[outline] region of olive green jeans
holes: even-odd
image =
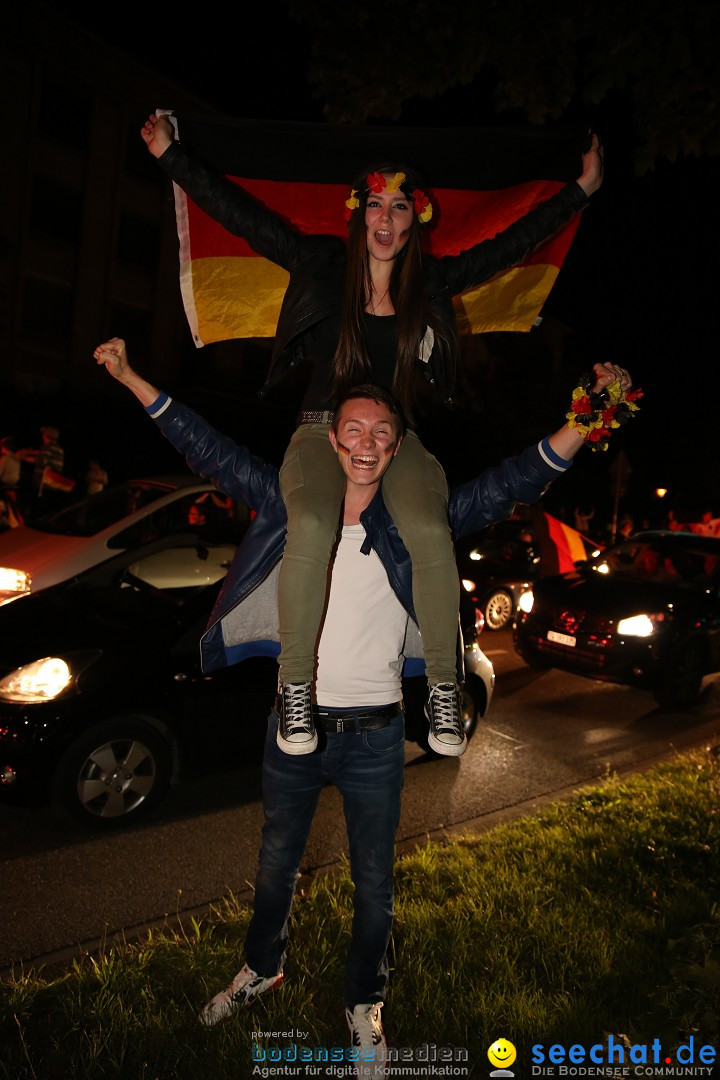
[[[346,480],[328,437],[329,424],[305,424],[298,427],[290,443],[280,471],[280,485],[288,516],[287,538],[278,581],[281,680],[283,684],[311,682],[314,678],[317,647],[328,592],[328,569],[337,536]],[[459,582],[447,512],[448,486],[440,463],[426,451],[416,434],[409,431],[382,481],[383,500],[410,555],[413,569],[413,600],[423,644],[429,683],[457,681],[457,653]],[[349,628],[354,613],[348,612]]]

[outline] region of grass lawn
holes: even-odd
[[[431,843],[398,860],[391,982],[383,1017],[389,1043],[398,1054],[390,1075],[489,1077],[488,1047],[498,1039],[510,1040],[518,1052],[512,1070],[518,1080],[542,1075],[711,1076],[720,1015],[720,747],[707,747],[623,781],[612,778],[532,817],[444,843]],[[299,1066],[292,1054],[348,1046],[343,1003],[343,963],[350,932],[352,887],[346,867],[297,895],[284,985],[235,1019],[210,1032],[197,1024],[197,1010],[238,971],[249,912],[232,898],[183,931],[168,929],[77,963],[61,976],[18,970],[0,989],[0,1075],[12,1080],[97,1080],[107,1077],[135,1080],[236,1080],[259,1076],[347,1076],[348,1064]],[[615,1047],[612,1068],[585,1073],[607,1060],[608,1042]],[[691,1061],[696,1072],[667,1072]]]

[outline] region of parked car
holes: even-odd
[[[247,519],[247,508],[227,503],[211,484],[189,474],[185,475],[130,480],[28,523],[0,534],[0,605],[66,580],[110,557],[118,551],[133,548],[158,536],[182,530],[195,519],[204,518],[207,525],[234,518],[244,525]]]
[[[93,568],[0,608],[0,794],[24,801],[58,801],[86,823],[99,827],[123,826],[141,820],[160,802],[171,783],[214,767],[245,763],[255,750],[259,761],[269,709],[277,682],[276,659],[258,656],[212,674],[201,673],[198,643],[238,542],[236,525],[226,523],[201,535],[188,531],[160,537],[116,554]],[[494,684],[493,667],[480,651],[470,626],[467,634],[463,716],[469,738],[489,706]],[[427,723],[422,714],[428,684],[416,667],[405,681],[407,736],[426,747]]]
[[[540,557],[529,520],[521,518],[513,518],[490,526],[461,540],[456,546],[457,561],[463,588],[473,602],[482,612],[486,629],[492,631],[500,630],[510,625],[517,614],[521,597],[529,589],[538,572]]]
[[[463,539],[457,546],[457,560],[463,587],[470,595],[472,602],[482,611],[486,629],[493,631],[509,627],[517,617],[524,595],[532,590],[532,583],[543,573],[543,560],[550,558],[557,567],[557,554],[553,554],[550,530],[546,530],[546,537],[538,536],[533,519],[519,515],[492,525]],[[586,558],[598,552],[598,547],[593,540],[573,530],[580,550]],[[557,528],[565,528],[559,520],[545,515]]]
[[[642,531],[602,552],[572,573],[539,579],[525,596],[515,630],[515,649],[531,666],[554,667],[591,678],[639,687],[651,691],[662,708],[685,709],[697,701],[704,675],[720,670],[720,541],[679,532]]]

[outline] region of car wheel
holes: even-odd
[[[467,685],[463,685],[461,692],[461,698],[460,707],[462,724],[469,743],[476,730],[479,712],[479,707]],[[423,713],[423,722],[421,727],[417,730],[414,741],[432,758],[445,758],[430,747],[428,740],[429,729],[427,721]]]
[[[655,699],[662,708],[680,710],[686,709],[696,703],[699,697],[704,673],[704,665],[702,649],[697,643],[688,643],[671,656],[665,665],[663,673],[653,691]]]
[[[514,615],[514,605],[512,596],[505,589],[498,589],[489,596],[484,605],[485,629],[493,631],[502,629],[510,623]]]
[[[133,716],[101,724],[85,733],[70,746],[60,762],[56,776],[55,794],[67,810],[86,824],[98,828],[121,827],[139,822],[160,802],[168,788],[171,772],[171,755],[168,743],[153,726]]]

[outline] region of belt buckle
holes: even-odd
[[[339,717],[336,720],[336,733],[344,733],[344,719]]]

